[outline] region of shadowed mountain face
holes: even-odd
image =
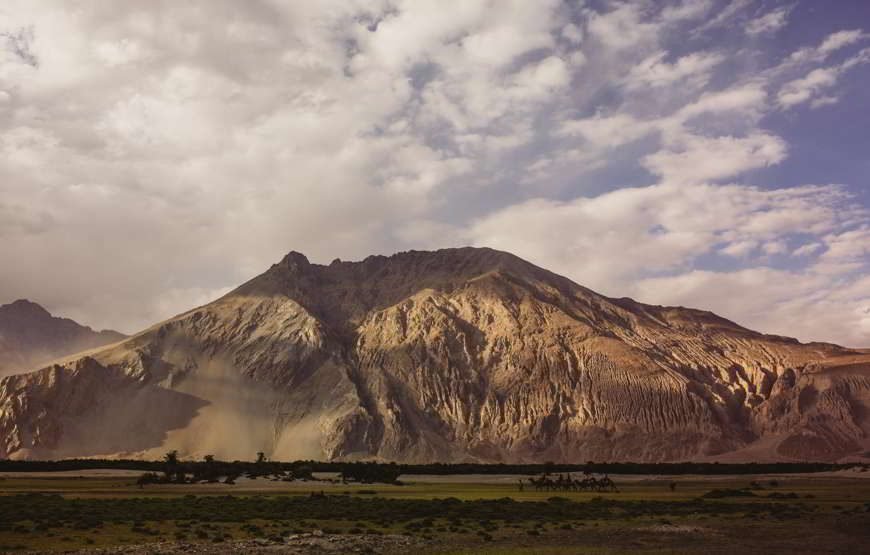
[[[18,300],[12,303],[0,306],[0,376],[36,369],[60,357],[117,342],[125,338],[123,334],[108,330],[97,332],[70,319],[54,317],[40,305],[27,300]]]
[[[154,456],[173,448],[190,457],[211,453],[223,458],[250,458],[260,449],[274,459],[379,459],[403,461],[617,461],[840,459],[870,450],[870,355],[829,344],[802,344],[793,339],[756,333],[708,312],[604,297],[511,255],[488,249],[465,248],[370,257],[362,261],[315,265],[296,252],[219,300],[177,316],[120,343],[27,375],[6,378],[0,384],[0,457],[45,457],[97,455]]]

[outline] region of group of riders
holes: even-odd
[[[601,479],[591,475],[585,475],[581,478],[575,478],[570,474],[560,474],[555,477],[548,474],[544,474],[537,478],[529,478],[526,482],[537,491],[585,491],[608,492],[620,492],[615,484],[606,473]],[[525,490],[525,481],[521,479],[518,482],[520,492]]]

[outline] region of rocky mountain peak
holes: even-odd
[[[173,448],[193,457],[208,453],[232,460],[263,450],[272,459],[377,459],[414,462],[441,461],[734,460],[838,459],[870,450],[870,355],[832,345],[810,344],[758,333],[706,311],[644,304],[627,298],[611,299],[503,251],[469,247],[371,256],[359,261],[315,264],[298,251],[220,299],[159,324],[129,339],[34,373],[0,380],[0,456],[91,456],[124,453],[153,457]]]
[[[451,292],[482,276],[493,274],[509,275],[518,282],[545,283],[556,289],[582,289],[568,280],[537,267],[509,253],[487,248],[463,247],[428,251],[404,251],[389,256],[373,255],[359,261],[342,261],[337,259],[328,265],[311,263],[304,254],[292,251],[266,272],[229,293],[228,297],[250,296],[287,297],[298,302],[322,319],[340,327],[355,326],[369,311],[384,309],[425,290]]]
[[[311,263],[305,255],[296,251],[292,251],[265,273],[255,278],[239,288],[239,292],[250,293],[260,288],[263,292],[278,293],[275,288],[279,281],[289,292],[306,285],[306,280],[316,279],[318,285],[327,287],[355,283],[365,287],[364,282],[378,282],[380,289],[388,289],[385,284],[405,290],[418,288],[453,288],[456,284],[493,272],[501,272],[515,276],[564,283],[568,280],[533,265],[509,253],[488,248],[462,247],[427,251],[411,250],[397,253],[390,256],[373,255],[358,261],[344,261],[336,258],[328,265]]]
[[[295,251],[291,251],[283,257],[279,264],[279,266],[287,268],[293,271],[309,267],[310,263],[307,257],[302,253]]]
[[[13,372],[31,369],[52,359],[121,340],[126,336],[115,331],[107,330],[97,332],[70,319],[55,317],[38,303],[25,299],[20,299],[11,303],[0,306],[0,376]]]
[[[19,299],[5,305],[0,305],[0,313],[11,315],[15,315],[50,318],[51,314],[44,308],[40,305],[27,299]]]

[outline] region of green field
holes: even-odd
[[[472,476],[439,477],[403,476],[404,485],[355,485],[315,481],[292,483],[242,479],[236,484],[160,484],[138,488],[133,475],[8,474],[0,479],[0,551],[97,551],[107,548],[142,546],[143,552],[185,552],[196,546],[205,551],[228,552],[242,548],[246,551],[299,552],[333,549],[378,552],[457,553],[730,553],[737,549],[751,553],[859,553],[870,544],[870,479],[816,475],[658,478],[616,477],[620,493],[535,491],[527,486],[519,492],[515,478]]]

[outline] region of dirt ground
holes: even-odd
[[[134,473],[119,471],[48,472],[0,475],[0,553],[241,553],[528,554],[559,555],[570,553],[870,553],[870,482],[866,473],[844,472],[803,475],[712,476],[611,476],[619,486],[619,492],[536,491],[527,485],[520,492],[516,475],[402,476],[403,485],[357,484],[324,481],[292,482],[240,479],[237,484],[162,484],[137,488]]]

